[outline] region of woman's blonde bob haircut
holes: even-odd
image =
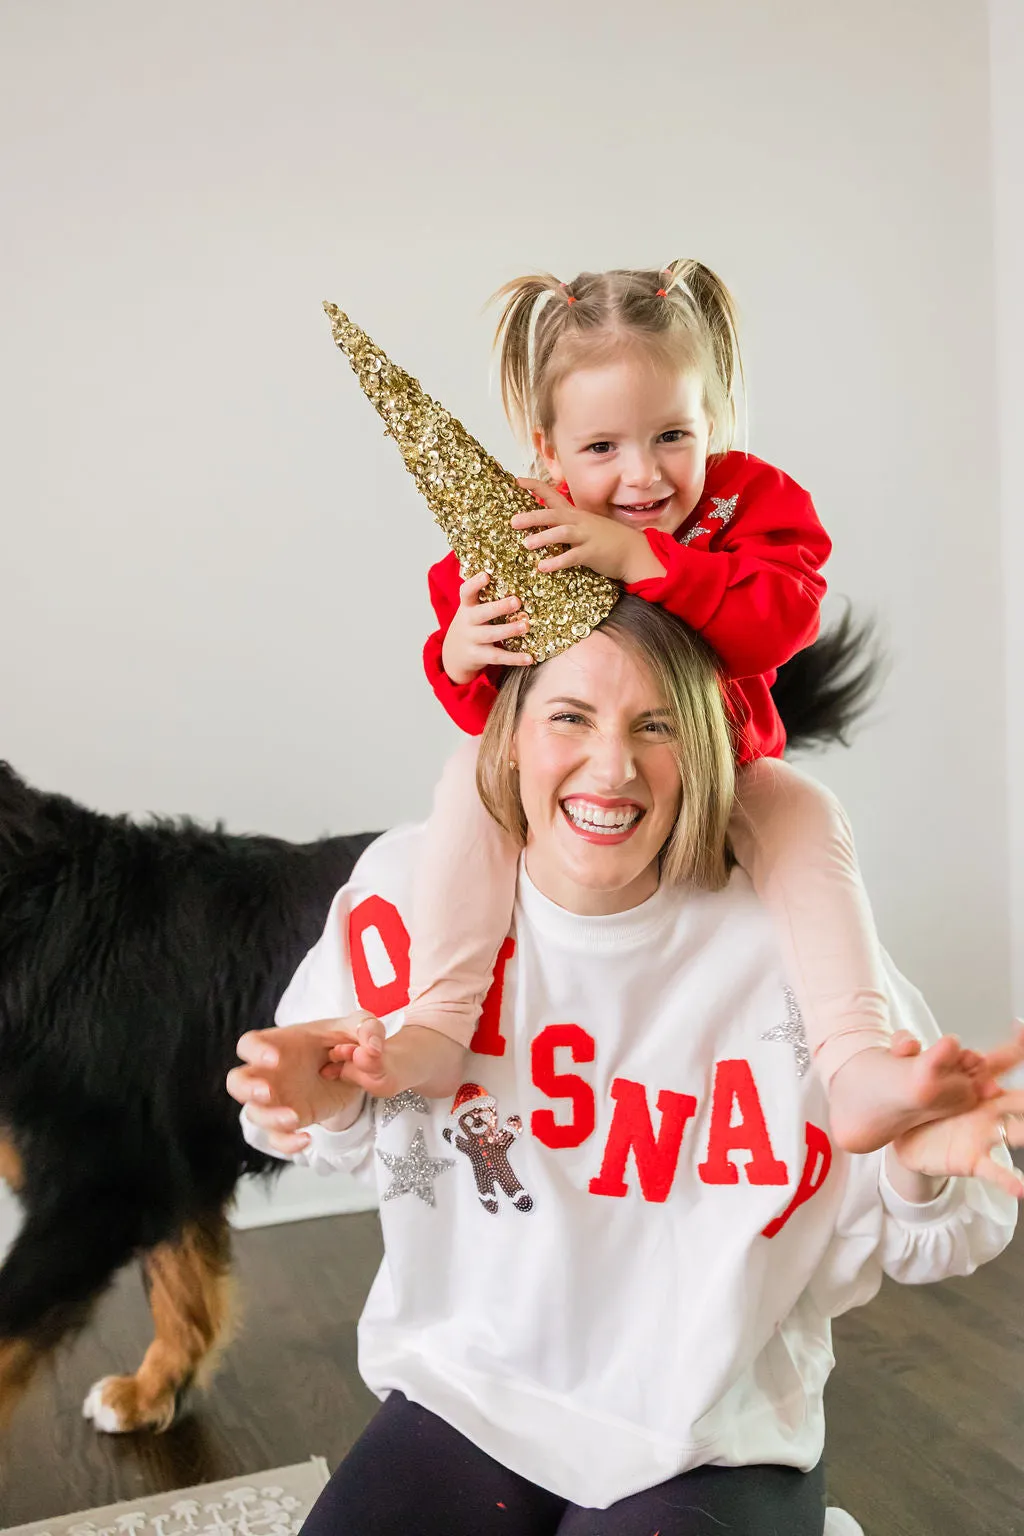
[[[625,595],[599,627],[647,667],[670,713],[674,752],[681,779],[680,807],[674,826],[661,851],[661,878],[669,884],[688,882],[701,889],[718,890],[726,884],[731,863],[725,838],[735,789],[734,751],[715,659],[707,644],[666,611],[636,596]],[[510,671],[504,680],[484,731],[478,756],[477,785],[484,806],[499,825],[525,843],[528,830],[520,796],[517,770],[513,766],[515,738],[523,705],[544,663]]]

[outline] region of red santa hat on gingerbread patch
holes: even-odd
[[[456,1123],[467,1112],[489,1109],[496,1110],[496,1099],[481,1086],[475,1083],[464,1083],[458,1089],[453,1102],[449,1118]]]

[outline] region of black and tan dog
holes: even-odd
[[[302,956],[318,937],[331,900],[372,835],[341,837],[301,846],[265,837],[234,836],[185,821],[142,824],[89,811],[62,796],[35,791],[0,762],[0,1170],[24,1206],[24,1222],[0,1272],[0,1415],[7,1415],[42,1357],[84,1323],[95,1300],[127,1261],[141,1257],[155,1326],[155,1339],[135,1376],[107,1378],[92,1390],[85,1409],[104,1430],[164,1429],[172,1420],[180,1393],[216,1355],[230,1331],[228,1208],[241,1174],[281,1168],[245,1145],[224,1081],[242,1031],[271,1025],[276,1004]]]
[[[182,821],[137,822],[91,812],[63,796],[36,791],[0,762],[0,1173],[20,1197],[25,1220],[0,1272],[0,1418],[9,1413],[42,1358],[81,1325],[119,1268],[137,1257],[144,1267],[156,1335],[135,1375],[104,1378],[90,1392],[85,1411],[104,1430],[164,1429],[172,1421],[181,1392],[210,1369],[230,1330],[228,1209],[240,1176],[281,1167],[246,1146],[224,1080],[242,1032],[270,1026],[277,1002],[302,956],[318,937],[331,900],[374,833],[297,846],[270,838],[235,836]],[[877,663],[865,650],[868,634],[848,619],[780,671],[774,693],[794,747],[839,738],[871,696]]]

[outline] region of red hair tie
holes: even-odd
[[[663,288],[658,288],[656,296],[663,297],[667,296],[667,291]]]
[[[567,304],[571,305],[577,302],[576,298],[571,295],[567,297]]]

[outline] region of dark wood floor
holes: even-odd
[[[357,1378],[354,1327],[381,1251],[375,1215],[328,1218],[239,1234],[236,1251],[247,1319],[210,1392],[171,1431],[161,1437],[100,1437],[79,1413],[88,1386],[100,1375],[134,1368],[148,1337],[148,1316],[138,1276],[128,1273],[106,1300],[89,1332],[35,1385],[0,1449],[0,1527],[156,1492],[300,1461],[317,1452],[335,1466],[372,1412],[375,1402]],[[830,1496],[860,1518],[869,1536],[1024,1536],[1024,1232],[1008,1252],[970,1279],[916,1290],[888,1285],[876,1303],[841,1320],[836,1329],[838,1364],[829,1393]]]

